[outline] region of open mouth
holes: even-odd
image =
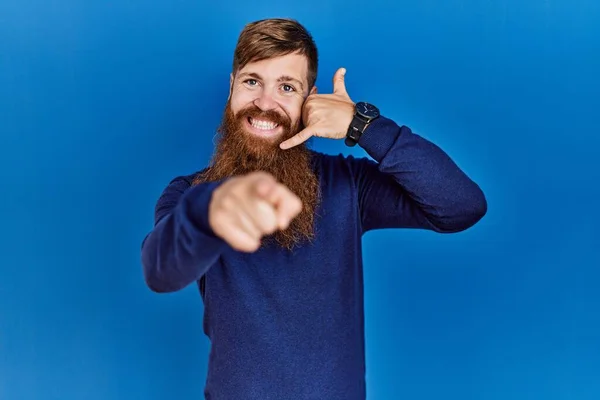
[[[252,130],[259,134],[266,134],[273,133],[273,131],[279,127],[278,123],[272,121],[256,119],[257,118],[248,117],[247,120],[249,126],[252,127]]]
[[[265,120],[255,119],[251,117],[248,117],[248,122],[253,128],[257,130],[266,132],[271,131],[275,129],[280,125],[276,123],[271,121]]]

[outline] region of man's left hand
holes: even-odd
[[[345,87],[344,77],[346,72],[345,68],[341,68],[336,71],[333,80],[333,87],[334,89],[332,94],[313,94],[307,97],[302,110],[302,116],[305,128],[301,131],[291,138],[281,143],[280,148],[285,150],[298,145],[304,142],[313,136],[336,139],[340,139],[345,138],[350,124],[354,115],[355,109],[355,104],[350,98]]]

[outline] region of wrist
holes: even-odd
[[[211,216],[211,210],[212,210],[215,197],[218,196],[219,190],[224,181],[209,182],[198,184],[193,187],[184,195],[191,214],[191,218],[195,226],[206,235],[215,236]]]
[[[359,143],[361,137],[373,121],[380,117],[379,109],[374,105],[364,102],[358,102],[355,106],[353,117],[348,127],[345,141],[346,145],[352,147]]]
[[[372,122],[361,136],[358,145],[363,149],[374,159],[378,161],[381,161],[385,155],[389,153],[390,149],[397,143],[400,136],[406,136],[410,131],[405,127],[400,127],[395,121],[384,116],[381,116]]]

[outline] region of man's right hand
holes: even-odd
[[[302,209],[302,201],[285,186],[277,182],[273,176],[264,172],[254,172],[246,175],[231,178],[216,189],[213,194],[209,209],[209,223],[215,234],[223,239],[238,251],[255,252],[260,246],[262,237],[273,233],[278,230],[285,230]]]

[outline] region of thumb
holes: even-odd
[[[347,93],[345,85],[345,79],[346,69],[344,68],[339,68],[334,75],[333,82],[333,90],[334,94],[345,95],[347,96]]]

